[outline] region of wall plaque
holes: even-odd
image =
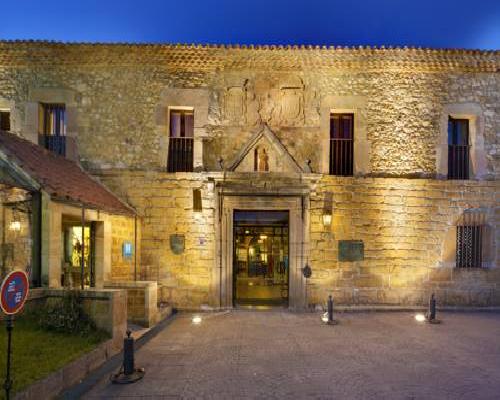
[[[180,234],[173,234],[171,235],[170,236],[170,247],[173,253],[179,255],[177,254],[181,254],[184,252],[185,244],[185,236]]]
[[[364,244],[362,240],[340,240],[338,244],[338,261],[360,261],[364,259]]]

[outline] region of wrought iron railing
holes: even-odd
[[[39,137],[39,144],[45,148],[57,154],[64,156],[66,155],[66,136],[58,135],[50,135],[40,134]]]
[[[469,179],[469,145],[448,145],[448,179]]]
[[[167,169],[168,172],[193,172],[193,137],[171,137],[169,140],[168,156]]]
[[[330,160],[329,171],[331,175],[352,176],[353,174],[353,139],[335,138],[330,138]]]

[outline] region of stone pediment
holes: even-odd
[[[271,129],[266,124],[251,136],[251,137],[228,167],[228,171],[241,172],[254,172],[301,173],[303,171]]]

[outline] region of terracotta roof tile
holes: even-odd
[[[84,205],[89,208],[115,213],[132,215],[135,213],[133,209],[118,198],[102,184],[82,169],[78,163],[74,162],[10,133],[0,131],[0,151],[4,152],[6,156],[41,186],[42,190],[49,194],[53,200],[66,201]]]

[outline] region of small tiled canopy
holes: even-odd
[[[72,203],[90,208],[118,214],[134,215],[135,211],[84,170],[79,164],[47,150],[29,141],[7,132],[0,131],[0,149],[9,164],[13,164],[37,183],[43,191],[50,195],[52,200]]]

